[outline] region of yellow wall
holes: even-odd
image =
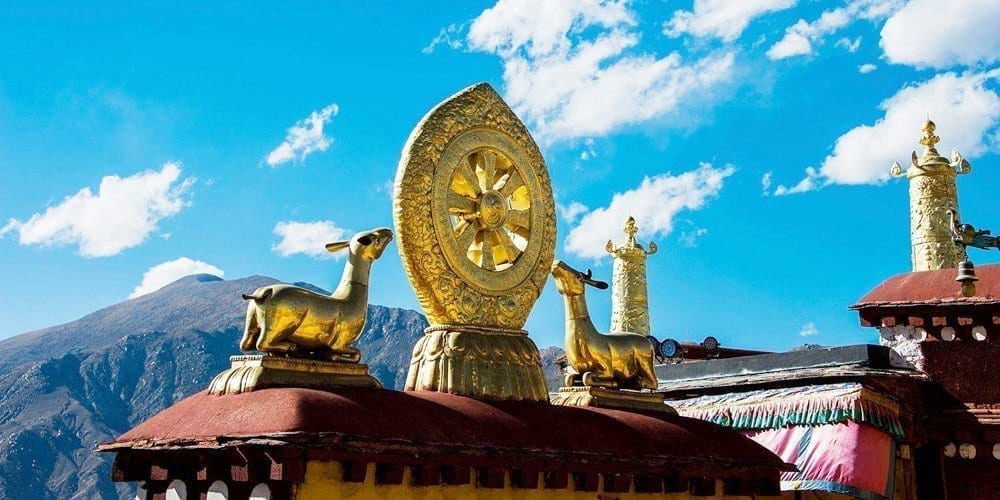
[[[410,486],[411,471],[406,467],[401,485],[375,484],[375,463],[368,464],[364,483],[343,482],[344,472],[341,463],[336,461],[309,461],[307,465],[304,483],[295,486],[293,497],[297,500],[326,500],[332,498],[347,498],[361,500],[399,499],[432,500],[494,499],[498,500],[515,499],[600,499],[604,500],[619,499],[684,499],[688,498],[730,500],[752,498],[747,496],[722,496],[722,482],[717,482],[716,489],[718,495],[693,497],[687,493],[603,493],[603,478],[599,484],[597,492],[573,492],[573,477],[569,477],[569,488],[560,490],[539,488],[535,489],[511,488],[510,483],[510,473],[506,473],[505,488],[476,488],[475,470],[472,471],[470,485],[460,485]]]

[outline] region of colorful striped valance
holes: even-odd
[[[723,426],[741,430],[772,429],[798,425],[818,425],[839,423],[849,421],[868,424],[898,438],[902,438],[904,433],[899,417],[899,404],[856,382],[792,387],[704,396],[667,402],[682,415],[709,421]]]

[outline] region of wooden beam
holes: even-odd
[[[716,480],[713,478],[691,477],[689,480],[689,493],[693,496],[716,496]]]
[[[269,479],[276,481],[282,481],[303,482],[305,474],[305,465],[303,461],[295,459],[288,459],[281,461],[272,461],[269,473]]]
[[[157,465],[150,465],[149,480],[160,481],[166,481],[169,477],[169,471],[165,468],[161,467]]]
[[[230,478],[232,481],[243,482],[248,482],[250,478],[249,464],[230,464]]]

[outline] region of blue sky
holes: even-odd
[[[402,147],[413,126],[434,104],[472,83],[490,81],[535,133],[545,155],[561,210],[557,256],[608,279],[611,267],[602,244],[610,237],[620,240],[625,216],[637,216],[641,241],[655,240],[661,250],[648,261],[653,335],[696,340],[714,334],[724,345],[783,350],[804,343],[843,344],[877,341],[846,307],[886,277],[910,270],[907,185],[887,176],[891,161],[906,162],[928,114],[938,125],[942,154],[956,146],[973,164],[973,173],[958,180],[964,220],[987,228],[1000,219],[996,193],[1000,145],[1000,8],[995,2],[962,0],[943,11],[931,1],[857,0],[830,3],[801,0],[534,3],[533,2],[404,2],[379,11],[353,3],[80,6],[9,4],[0,7],[0,243],[2,337],[68,321],[192,271],[211,271],[231,279],[257,274],[333,287],[344,263],[312,250],[325,239],[391,223],[390,189]],[[372,303],[419,309],[394,250],[373,267]],[[562,344],[563,304],[550,284],[532,313],[527,327],[539,346]],[[593,290],[588,298],[600,329],[608,325],[610,293]],[[972,250],[977,264],[996,257]]]

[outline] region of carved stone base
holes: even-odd
[[[553,405],[570,406],[583,406],[629,410],[641,410],[661,412],[671,414],[677,414],[676,410],[664,403],[665,397],[662,393],[629,391],[588,386],[576,386],[574,387],[562,387],[551,401]]]
[[[340,387],[382,387],[380,382],[368,374],[368,366],[364,364],[313,360],[264,355],[239,355],[230,357],[232,364],[230,368],[218,374],[209,385],[209,393],[213,395],[237,394],[266,388],[293,387],[328,390]]]
[[[408,373],[405,391],[436,391],[487,399],[510,400],[548,401],[548,394],[537,347],[525,332],[511,332],[468,329],[457,331],[451,327],[446,328],[431,326],[415,346]]]

